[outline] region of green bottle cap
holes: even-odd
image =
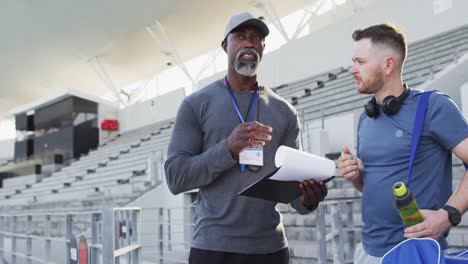
[[[407,192],[407,190],[406,185],[402,182],[398,182],[394,184],[393,188],[393,192],[395,196],[400,197],[404,196]]]

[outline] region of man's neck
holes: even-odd
[[[382,88],[375,95],[376,100],[378,104],[382,104],[383,100],[388,96],[393,96],[397,97],[401,95],[404,92],[405,88],[403,83],[401,79],[393,79],[395,80],[390,80],[386,82]]]
[[[251,91],[255,89],[256,79],[256,75],[252,76],[242,76],[238,74],[229,74],[228,72],[227,79],[231,88],[232,89],[238,91]]]

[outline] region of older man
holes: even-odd
[[[300,148],[298,117],[297,113],[291,105],[267,88],[259,87],[257,83],[257,70],[262,57],[265,45],[265,38],[270,32],[264,22],[247,13],[242,13],[231,18],[226,27],[221,45],[228,57],[228,68],[226,77],[216,81],[201,90],[186,97],[179,109],[174,130],[169,147],[168,159],[165,164],[166,175],[169,188],[175,194],[198,188],[199,192],[196,207],[196,218],[189,261],[193,264],[217,263],[221,264],[234,263],[288,263],[289,255],[280,213],[275,210],[275,202],[236,195],[242,188],[274,170],[274,155],[280,144],[295,148]],[[327,194],[327,189],[323,182],[315,182],[311,180],[301,182],[301,196],[291,204],[301,214],[310,213]]]

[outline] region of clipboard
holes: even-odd
[[[274,201],[282,203],[289,203],[301,195],[301,193],[299,185],[300,181],[281,181],[268,179],[273,175],[280,169],[278,167],[276,170],[257,181],[253,183],[238,193],[240,195],[258,198],[266,200]]]
[[[335,171],[335,162],[316,155],[288,147],[283,145],[278,148],[275,155],[275,164],[277,168],[270,173],[251,184],[239,192],[238,195],[248,196],[283,203],[289,203],[301,195],[300,184],[302,180],[310,179],[323,180],[325,183],[334,178],[333,175]]]
[[[237,194],[240,195],[263,199],[287,204],[298,198],[302,194],[299,185],[301,181],[282,181],[269,179],[281,168],[277,168],[276,170],[257,181],[248,186]],[[336,177],[332,176],[324,180],[324,184]]]

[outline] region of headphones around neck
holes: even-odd
[[[405,91],[399,96],[398,97],[391,95],[384,98],[382,106],[383,110],[384,113],[390,116],[396,114],[399,110],[401,106],[401,105],[408,96],[410,91],[405,84]],[[380,115],[379,106],[376,102],[376,100],[374,96],[370,101],[368,101],[364,107],[367,115],[368,116],[372,118],[376,118]]]

